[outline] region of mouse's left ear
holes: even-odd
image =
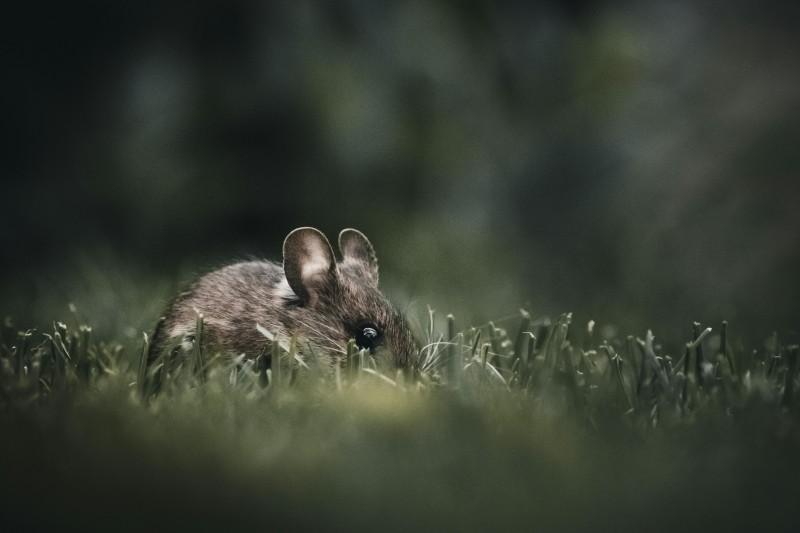
[[[284,273],[291,288],[303,303],[314,306],[323,292],[330,291],[336,282],[336,264],[333,251],[328,240],[319,230],[309,227],[301,227],[290,232],[283,243]]]
[[[346,228],[341,231],[338,238],[339,248],[344,261],[356,262],[361,267],[365,274],[377,287],[378,281],[378,263],[376,254],[372,245],[365,235],[356,229]]]

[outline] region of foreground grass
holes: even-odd
[[[49,333],[20,332],[7,321],[0,344],[0,496],[8,529],[199,530],[289,529],[402,530],[784,530],[792,526],[796,513],[799,433],[796,412],[797,346],[783,346],[776,335],[757,352],[731,346],[727,326],[712,332],[700,326],[678,354],[667,354],[649,332],[641,338],[604,338],[591,327],[576,328],[567,314],[554,321],[533,320],[524,312],[506,322],[458,331],[454,320],[429,316],[422,362],[415,377],[381,371],[365,354],[354,353],[337,373],[315,367],[311,359],[289,349],[255,360],[216,360],[196,345],[181,364],[169,370],[161,394],[143,399],[144,370],[115,343],[98,342],[87,325],[56,323]]]

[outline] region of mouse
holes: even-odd
[[[254,260],[233,263],[201,276],[173,299],[159,321],[151,338],[147,361],[148,365],[167,355],[173,358],[189,351],[195,340],[198,315],[202,316],[202,346],[205,353],[220,353],[253,358],[269,352],[272,341],[295,338],[318,355],[323,353],[332,364],[346,356],[348,342],[352,339],[359,350],[365,350],[381,364],[395,369],[412,370],[419,353],[419,346],[404,315],[395,308],[379,289],[378,261],[373,245],[364,234],[353,228],[342,229],[337,238],[341,258],[337,260],[330,242],[320,230],[312,227],[300,227],[287,234],[282,247],[283,263],[264,260]]]

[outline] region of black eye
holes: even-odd
[[[368,324],[360,327],[356,334],[355,338],[357,346],[362,349],[373,349],[378,343],[380,336],[380,334],[376,326],[372,324]]]

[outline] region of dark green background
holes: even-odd
[[[278,258],[282,237],[295,226],[313,224],[332,236],[346,225],[362,229],[376,243],[386,290],[403,306],[454,311],[465,323],[503,316],[528,303],[535,315],[574,310],[579,320],[618,325],[626,332],[655,326],[657,334],[688,334],[689,322],[731,320],[735,331],[756,335],[796,329],[798,286],[800,89],[798,7],[751,2],[401,2],[255,2],[165,4],[160,2],[17,3],[2,14],[3,97],[0,222],[0,313],[16,315],[22,325],[37,325],[65,315],[70,301],[103,331],[147,329],[176,284],[197,272],[248,254]]]

